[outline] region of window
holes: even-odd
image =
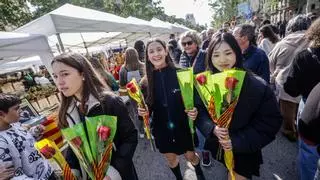
[[[311,10],[314,10],[315,8],[315,4],[312,4],[311,6]]]

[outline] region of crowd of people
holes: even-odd
[[[232,150],[234,157],[234,171],[236,180],[249,179],[260,174],[260,167],[263,162],[262,149],[274,140],[279,130],[289,141],[299,141],[299,153],[298,158],[299,180],[312,180],[316,173],[320,150],[319,130],[320,116],[320,76],[316,74],[320,69],[320,19],[311,19],[305,15],[297,15],[287,23],[280,23],[278,27],[265,20],[259,28],[245,23],[237,26],[225,23],[222,29],[216,30],[212,28],[200,33],[193,31],[184,32],[177,40],[173,35],[167,43],[159,39],[150,39],[145,45],[143,41],[137,41],[134,46],[126,49],[123,55],[123,64],[118,68],[116,73],[95,57],[87,58],[77,53],[66,53],[56,56],[51,63],[54,81],[60,92],[61,100],[58,122],[60,128],[70,127],[83,122],[86,116],[91,117],[103,114],[116,116],[118,129],[115,136],[111,165],[104,179],[122,180],[132,180],[139,179],[132,159],[138,143],[138,137],[144,138],[144,131],[141,117],[147,114],[151,115],[152,134],[158,151],[166,158],[167,165],[178,180],[183,180],[178,155],[184,155],[185,159],[193,165],[198,180],[213,179],[213,177],[205,177],[201,166],[211,166],[210,155],[215,159],[220,145],[225,150]],[[55,174],[47,161],[38,154],[33,145],[37,137],[17,123],[19,119],[19,98],[13,95],[0,94],[0,179],[55,179]],[[241,93],[229,128],[220,127],[211,120],[210,116],[197,91],[194,92],[194,109],[185,110],[178,81],[177,71],[184,68],[192,68],[194,75],[208,70],[213,74],[235,68],[246,72]],[[131,100],[133,109],[129,110],[116,91],[124,90],[133,77],[137,80],[143,92],[147,104],[146,108],[139,107]],[[87,179],[87,175],[72,150],[67,148],[66,159],[77,178]],[[188,119],[194,120],[196,134],[194,141],[189,126]],[[201,157],[196,152],[196,146],[201,151]],[[224,159],[216,159],[224,164]]]

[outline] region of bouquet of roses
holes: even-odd
[[[65,138],[75,154],[79,161],[82,166],[88,174],[91,179],[102,180],[105,176],[107,171],[110,164],[112,152],[113,144],[113,140],[116,132],[117,126],[117,118],[114,116],[102,115],[92,117],[85,117],[85,122],[77,124],[69,128],[62,129],[62,133]]]
[[[192,68],[187,68],[189,69],[185,69],[177,71],[177,75],[183,101],[184,105],[187,110],[189,110],[193,109],[194,105],[193,84],[194,79],[193,78],[193,72]],[[189,124],[190,131],[192,136],[192,140],[194,144],[194,121],[189,118],[188,120]]]
[[[203,73],[196,76],[196,86],[203,101],[206,106],[212,120],[220,127],[229,128],[235,108],[237,104],[240,94],[242,87],[243,82],[245,75],[245,71],[231,69],[223,72],[210,75]],[[224,152],[224,160],[227,167],[231,175],[231,179],[236,179],[233,172],[234,162],[233,154],[232,150],[228,150]],[[222,149],[220,145],[217,155],[217,159],[221,159]],[[226,137],[226,141],[230,139],[230,137]]]
[[[60,170],[62,170],[64,179],[67,180],[74,180],[76,179],[72,172],[71,171],[70,166],[69,166],[61,152],[57,146],[54,142],[47,139],[43,139],[43,140],[36,142],[34,146],[42,156],[50,161],[54,160],[53,161],[59,166]]]
[[[126,86],[126,88],[130,97],[135,101],[137,102],[138,106],[142,108],[147,109],[147,105],[146,104],[141,90],[138,84],[135,79],[134,77]],[[154,152],[155,150],[155,146],[154,141],[151,135],[151,130],[150,125],[149,114],[143,117],[143,120],[144,128],[147,138],[150,142],[151,148]]]

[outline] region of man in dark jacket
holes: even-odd
[[[313,179],[314,176],[317,169],[317,163],[319,158],[320,150],[320,82],[313,89],[309,95],[298,123],[298,128],[300,137],[302,140],[299,145],[299,160],[303,162],[301,162],[299,167],[301,179]],[[307,148],[308,156],[304,156],[303,153]]]
[[[255,41],[255,31],[253,26],[246,24],[244,24],[239,26],[234,29],[233,34],[235,37],[242,51],[243,57],[244,55],[244,60],[243,64],[246,69],[250,70],[254,73],[261,77],[262,77],[268,84],[270,79],[269,62],[268,58],[264,51],[260,49],[255,46],[256,42]]]

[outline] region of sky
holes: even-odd
[[[162,0],[162,7],[164,7],[166,15],[175,15],[179,18],[184,18],[185,20],[185,15],[189,13],[193,13],[196,21],[198,23],[201,25],[207,24],[209,27],[210,23],[212,14],[208,5],[208,0]]]

